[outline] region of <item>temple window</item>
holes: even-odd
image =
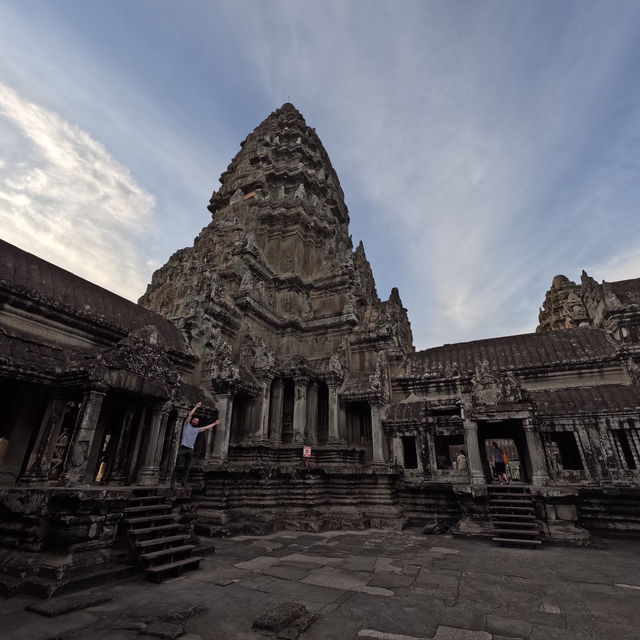
[[[549,441],[555,445],[561,467],[566,470],[583,470],[584,468],[576,440],[576,434],[572,431],[565,431],[561,432],[552,432],[549,436]]]

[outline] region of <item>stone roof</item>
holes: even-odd
[[[187,353],[187,348],[179,331],[173,324],[161,316],[147,309],[4,241],[0,240],[0,289],[41,303],[57,311],[112,330],[125,335],[149,325],[155,326],[168,348],[174,352]]]
[[[539,415],[597,414],[604,412],[633,410],[637,412],[640,407],[640,385],[607,385],[539,391],[530,391],[530,397]]]
[[[31,336],[18,330],[10,330],[0,327],[0,367],[18,362],[31,369],[53,373],[65,367],[68,361],[66,352],[59,347],[36,340]]]
[[[640,305],[640,278],[625,280],[607,283],[609,287],[623,305]]]
[[[577,328],[551,332],[526,334],[461,343],[450,344],[417,352],[408,357],[404,376],[409,377],[454,377],[458,375],[471,375],[484,364],[491,370],[518,370],[543,366],[586,363],[614,358],[616,349],[603,330],[596,328]]]

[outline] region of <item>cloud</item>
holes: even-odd
[[[155,198],[138,186],[128,170],[114,159],[102,145],[78,127],[60,118],[57,114],[24,99],[10,87],[0,83],[0,133],[5,142],[0,150],[0,227],[5,240],[126,297],[136,299],[144,289],[146,265],[140,248],[144,243],[144,233],[149,227]]]

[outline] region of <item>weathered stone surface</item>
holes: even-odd
[[[277,633],[288,627],[297,619],[307,614],[307,610],[305,606],[297,603],[286,603],[265,612],[253,622],[252,628]]]
[[[108,602],[113,598],[107,593],[97,593],[88,593],[56,598],[33,604],[27,606],[26,609],[47,617],[55,617]]]
[[[184,633],[184,628],[180,625],[164,622],[152,622],[145,630],[141,632],[140,636],[150,636],[169,640],[173,640],[183,635]]]

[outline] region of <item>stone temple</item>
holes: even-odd
[[[427,531],[492,537],[499,542],[538,546],[546,542],[586,541],[591,534],[640,535],[640,279],[600,284],[583,272],[579,284],[557,275],[545,297],[536,333],[447,345],[416,352],[398,289],[381,301],[362,242],[354,249],[349,232],[349,217],[340,183],[319,138],[289,102],[268,116],[243,142],[208,203],[212,218],[190,247],[178,250],[156,274],[137,305],[6,243],[0,242],[0,527],[0,584],[7,595],[22,590],[43,595],[143,568],[152,578],[195,566],[215,536],[274,531],[419,526]],[[221,425],[198,438],[188,489],[169,488],[185,415],[197,401],[203,401],[203,419],[220,418]],[[512,485],[493,484],[489,444],[495,440],[507,454]],[[466,452],[468,465],[456,464],[460,449]]]

